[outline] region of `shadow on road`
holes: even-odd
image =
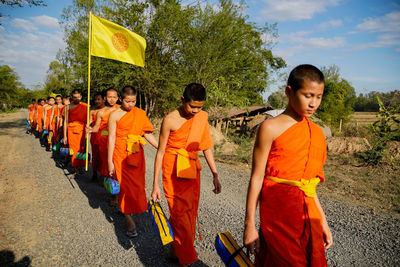
[[[15,261],[15,253],[9,250],[3,250],[1,251],[0,252],[0,266],[11,266],[9,267],[30,266],[31,264],[31,260],[29,256],[25,256],[19,261]]]

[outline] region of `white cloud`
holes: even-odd
[[[23,83],[29,87],[33,84],[44,80],[49,63],[54,59],[59,49],[65,48],[65,44],[63,40],[63,35],[61,31],[54,31],[51,33],[43,32],[39,30],[31,31],[26,28],[26,30],[18,32],[8,30],[0,31],[0,59],[3,63],[12,66],[20,76]]]
[[[292,45],[287,48],[279,48],[274,50],[273,53],[286,59],[289,58],[298,53],[305,51],[324,50],[328,50],[343,47],[347,44],[345,38],[341,37],[324,38],[322,37],[309,37],[310,32],[298,32],[285,35],[281,35],[281,43]]]
[[[364,19],[363,23],[359,24],[356,26],[359,30],[363,31],[374,32],[399,32],[400,30],[400,11],[394,11],[392,12],[380,17],[371,18],[368,18]]]
[[[29,21],[24,19],[16,18],[12,20],[11,23],[12,26],[18,29],[21,29],[27,31],[36,31],[37,29],[32,22]]]
[[[307,19],[311,19],[316,13],[321,13],[326,11],[327,7],[337,5],[339,2],[339,0],[327,0],[323,1],[317,0],[262,0],[269,6],[261,11],[261,16],[262,14],[264,20],[281,21],[295,21]]]
[[[46,27],[51,28],[59,28],[59,22],[57,18],[51,17],[46,15],[42,15],[42,16],[31,17],[30,19],[37,25]]]
[[[376,41],[362,44],[354,47],[355,50],[362,49],[378,48],[387,47],[396,47],[400,46],[400,11],[394,11],[392,12],[380,17],[368,18],[364,19],[363,23],[356,25],[357,29],[364,32],[374,33],[378,33]],[[395,51],[399,53],[399,48],[396,48]]]
[[[318,27],[319,30],[325,30],[339,27],[343,25],[343,24],[342,20],[338,19],[339,20],[331,20],[321,23]]]

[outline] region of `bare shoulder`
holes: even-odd
[[[297,122],[285,115],[279,115],[279,116],[266,120],[260,125],[259,132],[258,132],[262,137],[267,138],[272,138],[272,140],[274,140],[278,137],[285,131]]]
[[[127,112],[122,110],[122,109],[119,108],[115,110],[110,113],[108,121],[115,122],[119,121],[122,116]]]
[[[169,130],[171,127],[171,126],[174,122],[180,116],[178,110],[175,110],[166,115],[162,122],[163,126],[163,127],[167,127]]]

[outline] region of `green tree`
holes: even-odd
[[[282,59],[272,55],[269,43],[264,42],[262,36],[266,34],[276,35],[276,25],[268,25],[260,28],[247,21],[247,17],[242,14],[243,6],[236,4],[229,0],[220,1],[218,9],[207,3],[182,6],[179,1],[172,0],[166,1],[140,1],[106,0],[102,1],[84,0],[74,0],[72,5],[64,10],[62,17],[67,47],[63,54],[64,59],[71,72],[71,87],[87,91],[88,27],[88,14],[91,9],[97,15],[117,23],[145,37],[147,42],[146,55],[146,67],[142,68],[128,64],[107,59],[92,57],[91,80],[91,87],[95,91],[111,86],[119,89],[126,84],[131,84],[139,89],[139,104],[150,113],[164,114],[177,105],[184,86],[191,82],[199,82],[207,87],[210,101],[206,103],[221,106],[238,106],[262,103],[262,93],[268,85],[268,74],[286,65]]]
[[[288,103],[288,99],[285,93],[285,87],[281,87],[278,91],[272,93],[268,98],[268,103],[272,108],[277,109],[285,109]]]
[[[348,81],[341,77],[340,76],[340,72],[337,66],[334,65],[329,67],[323,67],[322,70],[325,76],[325,87],[322,101],[320,106],[316,113],[316,116],[329,125],[335,127],[339,127],[340,121],[345,122],[349,121],[349,116],[354,112],[353,109],[356,99],[355,90]]]
[[[49,95],[52,93],[57,93],[62,95],[67,94],[70,90],[70,74],[69,70],[66,65],[56,60],[51,62],[50,61],[49,68],[47,71],[46,80],[44,86],[44,90],[47,95]]]

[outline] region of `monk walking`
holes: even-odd
[[[145,139],[155,148],[159,147],[153,133],[153,128],[149,120],[144,111],[136,107],[136,90],[130,86],[125,86],[121,91],[122,107],[111,113],[108,122],[109,139],[108,144],[108,168],[110,177],[116,177],[120,185],[119,202],[121,211],[125,216],[128,228],[126,234],[129,237],[134,237],[138,235],[135,223],[131,215],[141,213],[147,210],[147,202],[145,188],[145,171],[146,167],[143,146],[146,144]]]
[[[170,213],[170,217],[169,221],[171,225],[175,239],[173,242],[168,256],[173,259],[178,259],[181,266],[186,266],[198,260],[198,257],[194,247],[196,222],[200,193],[200,174],[201,166],[198,157],[198,151],[202,151],[206,159],[208,165],[213,175],[214,193],[217,194],[221,192],[221,186],[216,167],[212,151],[213,143],[210,132],[208,121],[208,114],[202,110],[204,104],[206,99],[206,90],[202,85],[195,83],[187,85],[181,98],[182,103],[181,107],[168,114],[164,119],[162,123],[158,150],[156,156],[154,170],[154,180],[152,198],[155,201],[161,201],[161,196],[159,184],[159,176],[162,168],[162,179],[165,196],[168,202]]]
[[[39,137],[42,132],[43,118],[45,101],[44,99],[40,99],[39,105],[38,105],[36,114],[37,132],[39,133]]]
[[[97,181],[97,174],[100,170],[100,166],[101,162],[100,160],[99,145],[99,135],[97,131],[96,133],[92,133],[90,139],[92,151],[92,170],[93,172],[92,181]],[[97,115],[101,109],[105,108],[105,98],[102,92],[97,92],[94,96],[94,107],[90,112],[90,127],[94,127],[95,124],[97,119]]]
[[[77,152],[85,153],[85,136],[84,132],[87,119],[87,104],[81,102],[82,95],[79,90],[76,89],[72,91],[72,100],[70,105],[66,106],[64,124],[64,135],[63,140],[64,144],[68,144],[70,150],[72,149],[73,153],[71,161],[75,171],[76,175],[80,174],[79,168],[85,166],[85,160],[76,159]]]
[[[31,134],[32,134],[34,129],[33,126],[33,121],[34,109],[36,105],[36,99],[32,99],[32,101],[30,105],[28,107],[29,113],[28,111],[27,120],[29,123],[31,128],[30,133]]]
[[[48,97],[48,103],[44,108],[43,125],[43,129],[48,130],[50,136],[50,132],[52,132],[51,127],[51,117],[53,108],[55,105],[55,101],[54,97]],[[52,145],[52,140],[49,142],[43,142],[46,144],[46,148],[48,143],[50,150],[48,151],[51,151]]]
[[[316,194],[316,185],[324,180],[323,166],[326,159],[326,146],[324,134],[319,126],[308,119],[317,109],[320,105],[324,90],[324,76],[319,69],[311,65],[301,65],[293,69],[289,76],[286,91],[289,102],[287,107],[283,114],[263,122],[258,130],[253,151],[253,161],[251,177],[249,184],[247,199],[244,236],[242,240],[251,253],[256,253],[256,266],[327,266],[325,255],[325,250],[332,245],[332,235],[323,210]],[[258,202],[260,209],[260,230],[256,229],[255,217]]]
[[[52,145],[54,145],[58,143],[60,134],[59,135],[59,130],[57,125],[60,118],[60,111],[62,106],[62,99],[61,95],[57,95],[55,99],[55,105],[53,105],[50,118],[51,123],[50,124],[50,131],[54,132],[53,133],[53,136]]]

